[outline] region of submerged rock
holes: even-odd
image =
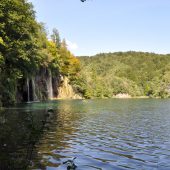
[[[49,112],[53,113],[54,111],[54,109],[53,108],[49,108],[48,107],[47,112]]]
[[[65,164],[67,165],[67,170],[76,170],[77,166],[75,165],[74,161],[76,158],[76,157],[72,159],[74,160],[68,160],[62,163]]]

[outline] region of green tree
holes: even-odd
[[[57,29],[55,27],[53,30],[53,34],[51,36],[52,41],[55,43],[57,48],[59,49],[61,45],[61,41],[59,33]]]
[[[81,65],[81,69],[80,73],[75,82],[75,85],[84,96],[88,98],[103,97],[111,97],[120,93],[126,93],[132,96],[137,96],[160,97],[170,97],[170,68],[169,70],[170,56],[168,55],[163,55],[151,53],[136,52],[130,51],[131,52],[107,53],[98,54],[91,57],[79,57]]]
[[[37,31],[38,25],[35,19],[35,14],[33,8],[31,4],[24,0],[7,0],[5,1],[1,1],[0,6],[0,53],[1,51],[0,58],[1,63],[0,65],[1,75],[0,79],[1,85],[0,95],[4,103],[9,101],[13,102],[16,90],[16,85],[17,79],[21,77],[25,74],[30,74],[37,65],[36,59],[37,47],[36,43],[37,39]]]

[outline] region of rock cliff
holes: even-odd
[[[55,73],[53,76],[50,69],[41,68],[34,76],[29,76],[26,78],[21,79],[18,83],[17,92],[17,102],[25,102],[38,101],[54,99],[81,99],[82,97],[78,94],[76,92],[70,84],[70,82],[68,78],[67,77],[63,77],[60,73]]]
[[[60,85],[58,89],[58,93],[57,98],[64,99],[82,99],[82,96],[76,92],[73,88],[69,83],[69,79],[66,77],[62,77],[61,75],[61,81]]]

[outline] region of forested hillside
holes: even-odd
[[[100,54],[90,57],[80,57],[81,65],[81,72],[79,76],[79,80],[74,85],[83,93],[86,98],[103,97],[112,97],[118,94],[122,93],[128,94],[134,97],[137,96],[162,97],[162,98],[170,96],[170,55],[160,55],[152,53],[134,52],[120,52],[116,53],[106,53]]]

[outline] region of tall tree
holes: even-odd
[[[35,14],[33,10],[33,6],[25,0],[4,0],[6,1],[1,0],[0,5],[0,60],[3,61],[0,65],[1,75],[0,80],[1,84],[0,95],[2,99],[6,101],[10,101],[10,99],[14,100],[14,96],[16,88],[16,84],[17,78],[21,77],[23,74],[27,74],[33,72],[33,70],[36,66],[36,59],[37,47],[36,43],[37,39],[37,31],[38,25],[35,19]]]
[[[57,29],[55,27],[53,30],[53,34],[51,36],[52,41],[55,43],[57,48],[59,49],[61,45],[61,41],[59,33]]]

